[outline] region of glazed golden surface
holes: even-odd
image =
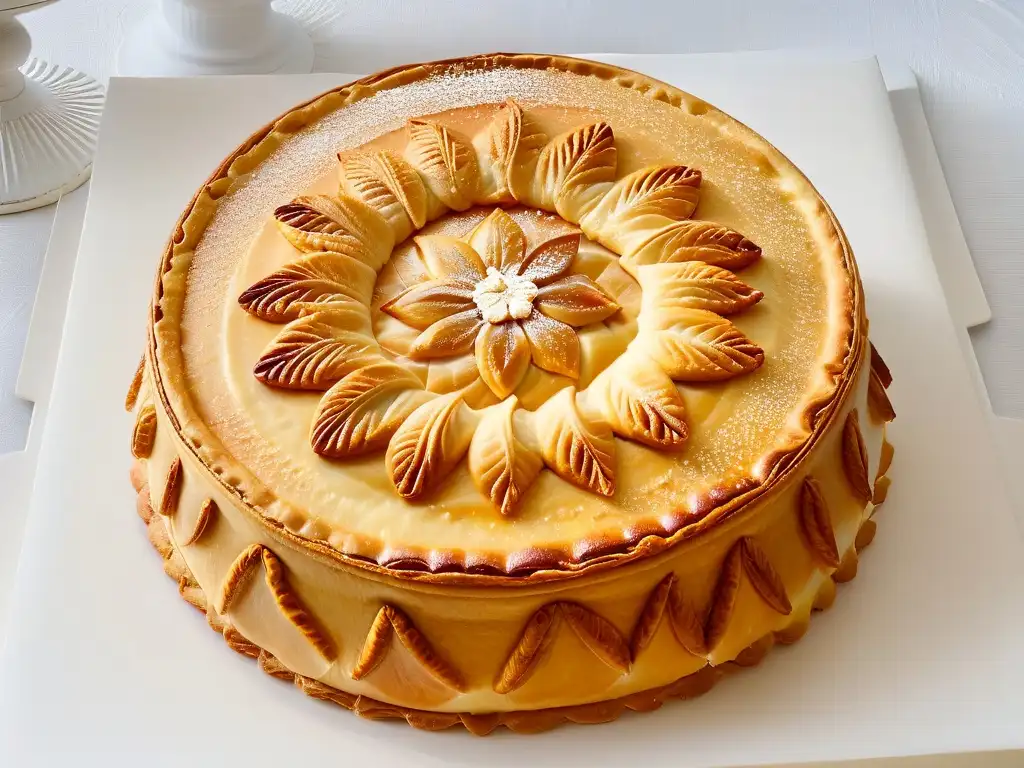
[[[257,133],[219,168],[185,211],[160,268],[151,316],[150,343],[128,396],[141,513],[183,596],[203,608],[231,645],[307,691],[372,716],[403,716],[415,725],[534,730],[564,720],[605,721],[625,708],[650,709],[668,695],[704,690],[722,666],[801,633],[812,609],[830,604],[835,582],[850,579],[889,485],[890,373],[868,340],[862,293],[851,252],[827,207],[800,173],[765,141],[704,102],[641,75],[568,58],[496,55],[396,69],[331,91]],[[480,186],[484,201],[463,193],[476,182],[453,177],[451,189],[423,174],[433,196],[417,223],[367,211],[338,193],[337,150],[344,162],[363,149],[404,148],[400,125],[409,117],[470,134],[508,109],[511,95],[551,133],[582,124],[606,146],[612,130],[617,154],[614,179],[604,169],[572,194],[501,172],[509,187]],[[704,260],[724,258],[736,274],[705,273],[675,247],[643,251],[599,201],[631,172],[664,164],[674,220],[706,219],[730,232],[725,249],[700,251]],[[472,291],[500,294],[473,306],[497,308],[494,322],[472,318],[473,344],[421,338],[443,314],[407,292],[436,279],[456,251],[472,262]],[[667,355],[660,344],[673,311],[664,286],[707,292],[711,276],[730,299],[697,320],[728,333],[736,358]],[[400,417],[363,441],[317,427],[349,375],[397,386]],[[314,321],[371,339],[373,356],[339,356],[338,381],[322,381],[325,369],[269,366],[296,325]],[[540,341],[509,370],[478,339],[536,319],[535,312],[565,320],[558,355]],[[296,271],[321,277],[347,275],[327,317],[281,302],[265,283]],[[396,445],[440,415],[450,420],[426,473],[406,474]],[[608,404],[607,392],[631,382],[648,382],[661,421],[625,418]],[[510,497],[504,484],[487,482],[487,448],[498,444],[526,456],[517,466],[524,492]],[[503,263],[480,234],[493,224],[519,260],[547,253],[531,289],[524,261],[498,279],[483,266]],[[590,443],[585,474],[549,449],[570,419]],[[361,265],[315,249],[348,247],[336,222],[356,228]],[[329,232],[301,228],[320,213],[328,210]],[[701,170],[700,199],[693,193],[685,167]]]
[[[168,349],[167,363],[181,365],[181,404],[196,417],[187,423],[201,438],[205,462],[239,478],[262,515],[339,552],[390,563],[430,563],[447,570],[471,562],[500,571],[582,563],[601,553],[634,545],[647,535],[670,535],[710,514],[719,500],[766,484],[780,454],[808,440],[808,413],[837,392],[838,381],[828,370],[849,353],[854,291],[837,235],[823,206],[803,177],[759,137],[690,96],[679,108],[608,82],[555,71],[496,69],[460,74],[457,79],[417,81],[334,111],[282,143],[239,188],[219,202],[187,265],[164,278],[165,285],[184,280],[181,358]],[[766,296],[759,304],[729,319],[764,351],[764,365],[747,375],[723,382],[680,384],[690,434],[683,449],[666,451],[615,438],[615,495],[604,499],[543,470],[519,504],[514,519],[504,519],[483,502],[465,461],[427,498],[410,503],[396,494],[384,463],[372,455],[342,462],[326,461],[309,448],[309,432],[320,395],[271,389],[252,376],[253,365],[281,329],[239,311],[236,299],[245,288],[296,258],[296,250],[273,224],[272,209],[299,195],[338,192],[337,150],[402,149],[405,133],[385,130],[403,117],[423,116],[470,137],[484,129],[508,95],[522,99],[524,109],[549,135],[602,119],[614,129],[619,178],[648,165],[673,162],[697,168],[704,175],[696,217],[737,229],[761,247],[764,257],[738,273],[744,282]],[[615,267],[616,254],[585,238],[573,270],[594,275],[625,306],[614,318],[581,329],[582,377],[575,385],[583,390],[597,371],[613,362],[636,332],[634,323],[644,292],[634,277]],[[556,389],[571,382],[532,366],[515,392],[524,410],[542,406]],[[377,308],[395,282],[397,269],[414,261],[410,240],[399,244],[374,285]],[[464,214],[447,214],[424,231],[464,235],[490,208],[477,207]],[[374,332],[385,346],[400,350],[401,324],[374,311]],[[430,365],[428,389],[441,379],[458,382],[460,361],[444,360]],[[454,101],[499,103],[438,110]]]

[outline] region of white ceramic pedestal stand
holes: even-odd
[[[118,52],[118,74],[134,76],[177,76],[294,73],[309,73],[312,68],[314,52],[311,39],[295,20],[271,9],[271,0],[161,0],[160,9],[148,17],[128,35]]]
[[[0,214],[17,212],[50,204],[88,179],[104,95],[103,88],[93,79],[72,69],[27,59],[31,48],[28,32],[16,18],[18,14],[39,8],[54,0],[0,0]]]

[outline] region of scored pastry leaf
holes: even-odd
[[[616,434],[656,448],[675,450],[681,448],[688,439],[685,402],[672,380],[657,364],[638,355],[628,354],[617,359],[602,375],[595,388],[599,393],[597,399],[603,414]]]
[[[674,314],[672,326],[664,330],[650,330],[645,345],[650,354],[669,376],[676,381],[719,381],[750,372],[761,366],[764,360],[763,350],[752,342],[730,321],[713,313],[700,310],[682,310]]]
[[[332,386],[320,401],[311,432],[311,441],[314,452],[324,457],[339,458],[354,456],[385,448],[401,424],[421,405],[434,396],[423,389],[420,380],[413,374],[393,363],[383,362],[365,367],[349,374]]]
[[[679,644],[692,654],[700,656],[706,654],[708,650],[702,618],[695,607],[683,594],[677,580],[672,585],[669,595],[668,606],[668,612],[672,633]]]
[[[390,606],[385,605],[377,613],[364,641],[358,660],[351,673],[353,680],[360,680],[371,674],[384,661],[390,648],[394,635],[394,629],[391,619],[391,611]]]
[[[460,211],[468,209],[480,195],[480,180],[476,154],[471,144],[455,132],[444,126],[421,120],[411,119],[407,124],[409,143],[406,151],[409,162],[423,175],[428,189],[448,207]]]
[[[605,618],[577,603],[569,602],[559,602],[559,608],[566,622],[585,645],[607,664],[622,673],[628,672],[631,663],[629,646],[618,629]]]
[[[542,607],[532,614],[497,678],[493,687],[496,692],[502,694],[510,693],[523,685],[532,674],[538,663],[554,640],[555,631],[561,620],[561,614],[557,603],[551,603]]]
[[[468,454],[470,472],[479,490],[503,516],[508,516],[514,513],[516,507],[543,467],[542,457],[516,437],[512,416],[519,403],[513,395],[496,407],[486,410],[473,435]]]
[[[438,397],[419,406],[396,431],[389,444],[386,455],[386,465],[397,492],[406,499],[418,499],[441,483],[464,456],[471,438],[471,430],[459,423],[460,410],[466,408],[460,395],[455,393]]]
[[[606,422],[585,418],[577,408],[574,389],[568,387],[555,394],[537,410],[535,419],[545,464],[559,476],[585,490],[605,496],[612,496],[615,491],[614,465],[615,461],[614,438],[610,427]]]
[[[743,567],[743,554],[739,541],[728,552],[722,564],[714,591],[713,601],[704,626],[706,645],[709,651],[714,650],[725,635],[732,617],[739,591]]]
[[[514,203],[517,198],[515,190],[519,176],[530,175],[547,138],[514,99],[509,98],[499,110],[487,131],[479,137],[478,151],[490,167],[485,174],[486,181],[481,203]]]
[[[869,342],[870,348],[870,366],[872,371],[876,373],[883,387],[887,389],[892,384],[893,378],[890,370],[875,346],[873,342]]]
[[[237,556],[229,568],[222,582],[220,591],[218,612],[222,614],[228,613],[245,585],[252,570],[259,565],[262,559],[263,545],[255,543],[250,545]]]
[[[783,582],[766,554],[754,540],[748,537],[743,537],[739,542],[744,569],[753,588],[771,608],[780,614],[789,615],[793,610]]]
[[[320,252],[311,254],[289,264],[252,285],[239,296],[238,302],[247,312],[266,321],[280,323],[296,319],[305,312],[315,309],[339,308],[343,311],[360,313],[360,307],[339,307],[351,303],[368,307],[376,280],[376,273],[364,264],[348,256],[331,252]]]
[[[147,404],[139,410],[133,432],[131,444],[131,450],[134,457],[138,459],[145,459],[149,457],[153,450],[157,426],[157,415],[153,405]]]
[[[359,658],[351,673],[353,679],[360,680],[373,673],[386,658],[396,636],[406,649],[435,679],[457,691],[465,691],[463,678],[456,669],[434,649],[432,645],[402,610],[390,605],[384,605],[378,612],[365,639]]]
[[[174,515],[177,510],[180,498],[183,474],[182,463],[180,457],[176,456],[172,460],[165,477],[163,491],[156,511],[161,515],[167,517]]]
[[[838,549],[827,505],[820,485],[817,480],[809,476],[805,480],[800,492],[800,519],[803,532],[809,547],[817,559],[827,567],[838,568],[840,561]]]
[[[873,493],[868,471],[868,457],[866,447],[860,429],[858,409],[854,409],[848,413],[844,425],[842,439],[842,456],[844,471],[855,497],[860,503],[865,504],[871,500]]]
[[[281,232],[295,247],[304,252],[330,251],[347,255],[367,265],[375,271],[379,270],[388,259],[395,241],[391,228],[386,220],[376,210],[360,200],[347,196],[312,195],[299,197],[275,210],[274,215]]]
[[[193,545],[199,541],[210,527],[215,518],[219,515],[219,509],[217,505],[213,500],[208,498],[204,500],[201,506],[192,530],[188,537],[182,541],[182,546],[189,546]]]
[[[869,377],[868,397],[869,413],[875,422],[889,422],[895,418],[895,412],[887,393],[883,380],[875,368],[871,368],[868,373]]]
[[[287,389],[323,391],[348,374],[365,366],[383,359],[377,344],[370,336],[349,329],[330,312],[317,312],[300,318],[285,326],[260,356],[253,369],[257,379],[268,385]]]
[[[642,238],[633,238],[621,249],[622,257],[619,263],[635,277],[637,267],[652,264],[698,261],[732,270],[737,270],[749,265],[761,257],[761,248],[738,232],[724,225],[706,221],[688,220],[669,224],[649,232],[644,230]]]
[[[639,617],[634,627],[630,643],[631,657],[634,661],[650,644],[663,621],[671,591],[674,587],[677,579],[674,573],[670,573],[659,582],[646,600]]]
[[[554,210],[566,220],[576,224],[611,187],[615,177],[617,162],[617,154],[612,127],[602,121],[568,131],[554,138],[542,150],[538,159],[532,199],[527,202],[546,210]]]
[[[697,207],[702,177],[700,171],[680,165],[647,166],[619,180],[590,212],[579,223],[587,236],[613,247],[620,241],[622,230],[651,230],[670,223],[688,219]]]
[[[579,232],[558,236],[541,243],[526,256],[520,269],[520,275],[541,287],[558,278],[569,269],[578,252],[581,239]]]
[[[334,661],[337,655],[337,647],[333,640],[320,623],[310,612],[291,586],[283,563],[270,549],[263,547],[261,552],[265,575],[265,581],[280,611],[299,631],[328,663]]]
[[[631,640],[631,654],[634,661],[640,653],[649,646],[666,616],[672,633],[678,643],[690,653],[700,656],[707,653],[704,627],[701,618],[690,602],[683,596],[677,576],[673,573],[668,573],[658,584],[649,596],[635,627]]]
[[[361,200],[382,215],[393,231],[395,242],[401,242],[413,232],[423,227],[428,219],[428,194],[421,178],[414,168],[402,158],[389,151],[339,156],[341,167],[341,187],[343,192]]]

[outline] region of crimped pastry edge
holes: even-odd
[[[651,78],[613,66],[562,56],[496,53],[394,68],[328,91],[295,108],[258,131],[228,157],[201,188],[182,215],[166,249],[157,277],[151,312],[146,358],[157,396],[175,428],[177,442],[247,511],[280,537],[336,563],[399,577],[431,581],[487,584],[512,579],[520,583],[546,581],[609,567],[656,554],[679,542],[693,538],[753,506],[801,464],[847,399],[865,356],[866,322],[861,284],[847,240],[827,204],[818,196],[819,215],[828,223],[839,264],[849,277],[850,290],[841,314],[846,322],[834,330],[832,359],[819,362],[832,379],[809,399],[801,420],[802,431],[792,434],[788,444],[765,455],[760,462],[760,478],[729,478],[728,486],[707,492],[689,515],[676,514],[667,527],[659,519],[639,520],[626,531],[602,531],[581,542],[567,542],[543,548],[535,547],[498,557],[491,553],[387,547],[364,536],[358,555],[298,535],[264,513],[253,500],[253,490],[269,493],[263,487],[246,488],[244,482],[227,482],[226,477],[243,477],[247,470],[229,456],[216,472],[200,457],[198,440],[184,436],[182,423],[205,430],[186,394],[165,388],[164,366],[171,381],[180,380],[180,348],[174,346],[179,328],[171,328],[170,339],[154,329],[163,316],[163,276],[172,269],[175,256],[189,254],[212,217],[217,200],[261,162],[289,135],[320,119],[327,112],[387,89],[446,73],[489,68],[553,69],[607,80],[696,115],[710,115],[740,129],[769,158],[799,172],[781,153],[756,133],[697,98]]]

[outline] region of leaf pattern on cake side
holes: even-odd
[[[894,420],[896,415],[882,379],[878,372],[873,368],[869,371],[868,400],[869,412],[874,422],[885,423]]]
[[[827,568],[837,568],[841,563],[829,512],[820,483],[812,477],[807,477],[804,481],[799,495],[800,519],[804,536],[813,554]]]
[[[496,678],[492,688],[498,693],[508,694],[523,686],[529,679],[554,641],[558,628],[564,623],[597,658],[621,674],[628,673],[632,662],[629,645],[615,625],[591,609],[576,602],[557,601],[542,606],[531,615]]]
[[[697,612],[689,601],[683,597],[677,576],[671,572],[659,582],[649,596],[635,625],[630,642],[631,656],[634,661],[650,644],[659,628],[667,618],[673,636],[680,645],[691,654],[702,656],[708,653],[704,626]]]
[[[868,458],[865,444],[860,430],[858,410],[854,409],[847,414],[842,433],[841,454],[844,471],[853,493],[856,498],[860,503],[865,504],[871,500],[872,490],[868,473]]]
[[[792,606],[786,591],[784,583],[763,549],[751,537],[743,537],[739,543],[744,569],[751,584],[764,601],[774,610],[780,614],[787,615],[792,612]]]
[[[527,622],[516,644],[510,653],[493,686],[497,693],[508,694],[522,686],[529,678],[538,663],[554,639],[554,627],[561,620],[557,604],[549,604],[534,612]]]
[[[891,386],[893,379],[891,372],[878,351],[873,342],[869,342],[870,348],[870,365],[871,369],[878,377],[883,387],[887,389]]]
[[[253,573],[262,564],[264,571],[266,584],[278,608],[285,617],[306,639],[325,660],[331,663],[336,658],[337,652],[335,643],[295,593],[288,580],[285,567],[277,555],[264,545],[256,543],[247,547],[234,560],[222,582],[217,611],[221,614],[229,614]]]
[[[385,605],[378,611],[365,640],[358,661],[351,674],[353,679],[360,680],[372,674],[387,657],[396,636],[409,653],[436,679],[453,690],[464,691],[466,686],[459,672],[435,650],[404,612],[390,605]]]
[[[566,622],[590,650],[608,665],[622,673],[628,673],[631,662],[629,647],[619,630],[610,622],[598,614],[575,602],[559,602],[559,608]]]
[[[725,635],[734,610],[743,570],[741,549],[738,542],[729,551],[724,560],[717,579],[710,610],[705,623],[705,637],[708,650],[713,651]]]
[[[285,568],[280,559],[269,549],[263,546],[261,554],[266,583],[272,594],[278,607],[285,616],[303,635],[323,658],[330,663],[337,657],[337,650],[334,642],[318,622],[313,617],[290,585]]]
[[[176,512],[180,496],[183,472],[181,459],[175,455],[166,474],[162,494],[157,512],[164,517],[171,516]]]
[[[157,424],[156,410],[153,405],[146,405],[139,411],[133,431],[131,446],[131,450],[134,457],[139,459],[148,458],[152,451],[155,439]]]
[[[207,531],[220,510],[212,499],[206,499],[202,504],[192,531],[188,537],[182,542],[182,546],[190,546],[196,544],[203,536]]]

